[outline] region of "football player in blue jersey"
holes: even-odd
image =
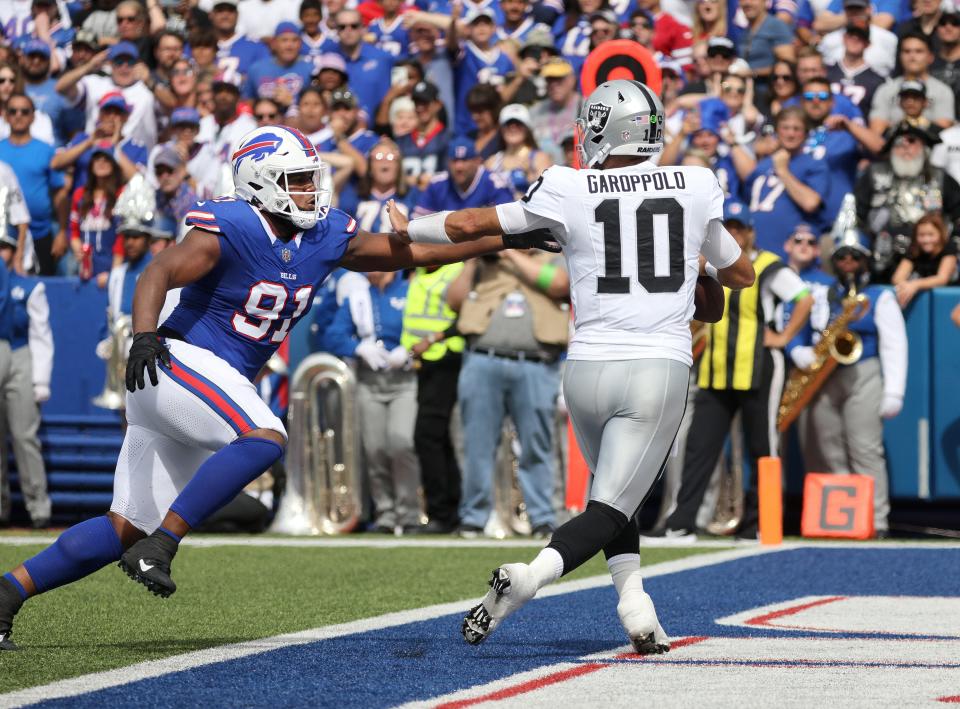
[[[70,527],[55,543],[0,578],[0,649],[15,649],[10,639],[13,618],[27,598],[72,582],[116,561],[129,576],[163,598],[177,590],[169,569],[182,537],[230,500],[282,456],[287,437],[282,423],[259,397],[252,381],[306,310],[318,288],[337,265],[360,271],[385,271],[458,261],[505,248],[504,238],[495,236],[461,245],[405,244],[384,234],[363,233],[351,217],[331,207],[326,166],[319,159],[315,147],[297,130],[268,125],[246,135],[232,157],[236,195],[198,203],[186,216],[190,229],[182,242],[161,252],[143,273],[136,287],[133,309],[134,336],[127,367],[127,430],[116,468],[114,499],[109,513]],[[168,290],[182,287],[179,305],[162,324],[158,320]],[[535,237],[505,243],[525,249],[535,244]]]

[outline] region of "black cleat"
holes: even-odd
[[[176,585],[170,575],[170,566],[179,545],[173,538],[158,529],[149,536],[137,542],[122,555],[119,566],[130,578],[144,586],[158,597],[167,598],[176,591]]]
[[[23,599],[15,586],[7,579],[0,575],[0,651],[12,651],[20,649],[11,640],[13,628],[13,619],[23,604]]]

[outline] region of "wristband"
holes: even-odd
[[[705,275],[710,277],[715,280],[719,281],[717,268],[710,264],[706,262],[704,269]]]
[[[536,278],[536,283],[537,287],[544,291],[548,289],[552,283],[557,269],[557,266],[551,263],[547,263],[542,266]]]
[[[407,231],[411,241],[417,243],[449,244],[453,243],[445,229],[445,220],[452,211],[445,211],[434,213],[423,217],[419,217],[409,222]]]

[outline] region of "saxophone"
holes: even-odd
[[[778,410],[777,427],[780,432],[785,432],[822,386],[838,364],[853,364],[859,360],[863,350],[861,338],[849,329],[849,324],[862,317],[870,306],[869,297],[857,292],[854,284],[841,302],[842,310],[838,317],[823,330],[820,341],[814,346],[814,362],[806,369],[795,368],[788,378]]]

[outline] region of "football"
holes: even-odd
[[[724,310],[724,291],[718,281],[708,276],[699,276],[695,288],[695,308],[694,319],[707,323],[716,323],[722,318]]]

